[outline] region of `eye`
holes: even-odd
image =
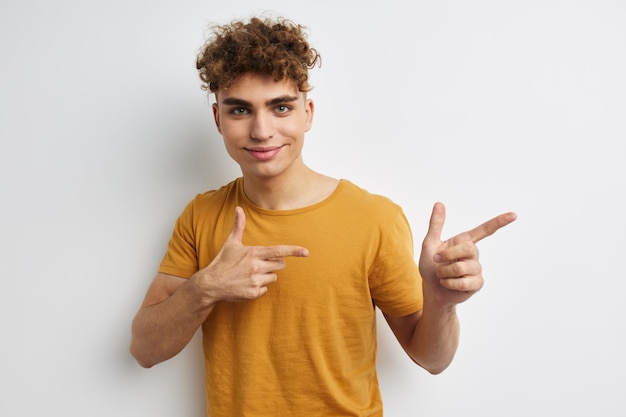
[[[278,113],[286,113],[291,109],[289,106],[285,105],[280,105],[276,107],[275,110]]]
[[[240,108],[233,108],[230,112],[235,115],[242,115],[247,114],[249,113],[248,109],[247,109],[243,107],[238,107]]]

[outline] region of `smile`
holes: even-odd
[[[278,147],[256,148],[245,148],[246,151],[254,158],[258,160],[264,161],[272,159],[275,156],[282,150],[282,145]]]

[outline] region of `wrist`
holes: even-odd
[[[212,309],[215,304],[220,300],[217,297],[216,293],[210,284],[211,280],[206,271],[202,270],[192,275],[184,286],[184,290],[186,293],[186,297],[190,305],[196,306],[199,311],[202,312],[208,309]]]
[[[440,314],[456,314],[456,309],[457,303],[452,300],[448,293],[453,290],[451,290],[444,288],[438,282],[434,283],[429,283],[423,282],[423,291],[424,309],[436,311]]]

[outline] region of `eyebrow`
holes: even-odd
[[[292,102],[298,100],[298,96],[284,95],[268,100],[265,104],[268,106],[272,106],[277,105],[283,103]],[[231,105],[247,107],[253,107],[252,103],[248,101],[238,98],[232,97],[223,99],[222,103],[226,105]]]

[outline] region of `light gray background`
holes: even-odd
[[[162,256],[177,214],[196,193],[221,185],[240,173],[228,158],[213,125],[207,97],[200,89],[193,63],[208,24],[269,9],[308,26],[312,45],[321,51],[324,64],[312,74],[317,115],[305,148],[305,159],[314,169],[353,181],[371,191],[387,195],[405,207],[419,248],[434,201],[443,201],[448,207],[447,236],[468,229],[501,212],[516,210],[519,220],[480,244],[486,288],[459,309],[463,328],[461,345],[454,363],[442,376],[431,376],[411,364],[385,326],[380,326],[380,376],[387,416],[625,416],[623,393],[626,382],[623,299],[626,288],[624,266],[626,151],[626,3],[619,1],[398,1],[341,3],[336,1],[299,2],[242,0],[237,2],[126,0],[90,1],[4,1],[0,5],[0,176],[2,183],[0,270],[1,278],[0,415],[200,417],[204,409],[199,337],[177,357],[148,371],[140,368],[129,355],[130,323]]]

